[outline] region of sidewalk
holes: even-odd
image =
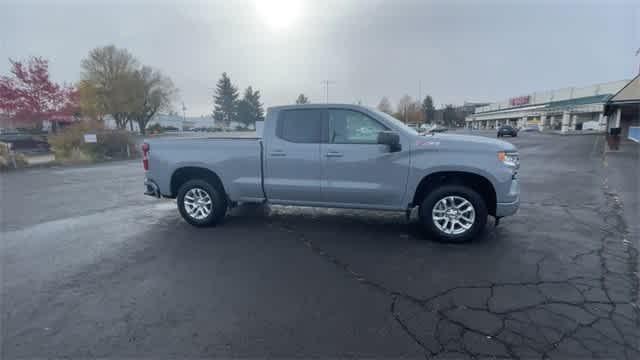
[[[571,130],[564,132],[560,130],[544,130],[543,133],[565,136],[589,135],[604,135],[606,131],[600,130]]]
[[[607,171],[608,185],[611,191],[617,193],[620,197],[624,210],[624,215],[631,237],[629,240],[637,244],[640,240],[640,204],[640,145],[629,141],[623,141],[620,145],[619,151],[613,151],[605,152],[604,157],[605,170]]]

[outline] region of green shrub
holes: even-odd
[[[110,158],[120,158],[133,157],[138,155],[138,149],[133,138],[129,132],[122,130],[105,130],[97,134],[98,144],[93,145],[99,145],[100,151],[102,151],[102,156]],[[128,147],[129,152],[126,151]]]
[[[9,158],[3,154],[0,154],[0,170],[4,170],[9,168],[11,166]]]
[[[48,141],[52,149],[56,156],[56,159],[63,160],[71,158],[72,151],[82,151],[81,148],[84,144],[83,134],[87,133],[94,132],[99,128],[96,124],[88,122],[80,122],[69,126],[61,130],[56,134],[49,136]]]
[[[112,158],[125,158],[129,156],[137,156],[137,151],[133,137],[127,131],[121,130],[114,130],[104,129],[99,123],[91,122],[79,122],[65,128],[57,134],[50,136],[48,140],[55,154],[57,160],[75,162],[88,162],[99,161]],[[96,134],[97,138],[97,143],[84,143],[84,134]]]
[[[6,170],[14,167],[14,163],[16,167],[23,167],[27,165],[26,160],[23,155],[18,153],[14,154],[13,161],[9,149],[6,143],[0,141],[0,170]]]

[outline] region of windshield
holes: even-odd
[[[392,116],[386,113],[376,109],[370,108],[368,109],[373,112],[377,115],[384,118],[386,121],[390,122],[395,126],[403,129],[404,130],[414,134],[419,134],[419,133],[416,129],[416,128],[411,127]]]

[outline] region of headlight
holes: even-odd
[[[519,155],[517,152],[511,152],[501,151],[499,152],[498,153],[498,159],[506,165],[517,169],[520,166]]]

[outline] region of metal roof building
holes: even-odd
[[[628,84],[629,80],[612,81],[583,87],[571,87],[548,91],[536,92],[511,98],[482,107],[478,107],[474,113],[465,118],[467,127],[478,129],[492,129],[504,124],[520,127],[535,125],[539,126],[541,130],[558,130],[564,132],[587,130],[605,130],[607,125],[607,116],[605,112],[605,106],[610,99]]]
[[[607,127],[608,133],[615,135],[619,135],[624,139],[628,139],[636,142],[640,142],[640,75],[638,75],[615,94],[609,98],[605,106],[604,113],[607,120]]]

